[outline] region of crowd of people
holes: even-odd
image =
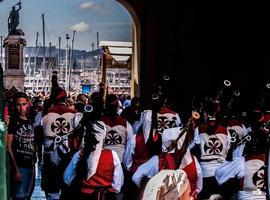
[[[194,100],[190,118],[184,121],[181,117],[181,113],[174,111],[168,91],[168,76],[163,79],[151,96],[152,104],[151,108],[143,111],[139,97],[127,98],[125,101],[114,94],[107,94],[103,89],[90,95],[84,94],[78,94],[75,98],[71,96],[57,84],[57,77],[52,77],[52,89],[49,96],[42,93],[37,94],[31,98],[22,92],[12,91],[6,91],[5,98],[9,113],[5,115],[5,121],[8,127],[7,142],[7,152],[9,156],[10,186],[12,199],[30,199],[33,191],[35,180],[35,162],[39,165],[42,173],[41,180],[41,186],[45,193],[48,200],[64,199],[105,199],[110,200],[137,199],[152,200],[179,199],[183,200],[210,199],[237,199],[241,200],[254,199],[269,199],[268,176],[270,101],[269,96],[264,96],[261,102],[255,102],[247,113],[241,110],[241,103],[238,98],[239,94],[224,88],[217,96],[206,96]]]

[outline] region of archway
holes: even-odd
[[[140,63],[141,55],[140,57],[141,50],[140,52],[141,46],[141,26],[139,18],[133,7],[128,3],[124,0],[115,0],[117,1],[125,7],[131,16],[133,21],[132,28],[132,44],[133,42],[132,48],[133,46],[132,55],[132,70],[131,75],[132,73],[131,90],[131,94],[133,95],[140,96],[140,89],[139,85],[140,81],[140,69],[141,65]]]
[[[135,95],[140,96],[140,87],[139,89],[140,79],[140,42],[141,38],[140,33],[140,22],[138,17],[136,13],[130,4],[123,0],[115,0],[118,2],[127,9],[127,10],[132,17],[133,21],[132,26],[132,41],[133,45],[132,54],[132,92],[131,90],[132,95]],[[5,152],[4,150],[0,152]]]

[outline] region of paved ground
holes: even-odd
[[[37,171],[36,175],[35,188],[31,198],[31,200],[46,200],[44,192],[41,190],[40,183],[41,182],[40,175],[40,171],[37,166],[36,164],[36,173]]]

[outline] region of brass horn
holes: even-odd
[[[223,82],[225,86],[230,87],[231,86],[231,82],[228,80],[224,80],[224,82]]]
[[[224,88],[222,88],[217,96],[216,101],[218,104],[220,102],[220,98],[223,92]],[[224,80],[223,85],[224,83],[224,87],[225,85],[227,88],[231,86],[231,82],[228,80]]]
[[[159,99],[159,95],[157,94],[152,94],[152,100],[156,100]]]
[[[171,79],[169,75],[165,75],[162,77],[164,81],[169,81]]]
[[[177,143],[182,136],[187,132],[189,128],[194,122],[195,121],[200,118],[200,114],[198,112],[194,111],[193,111],[190,118],[188,120],[186,124],[186,125],[181,128],[180,127],[180,132],[178,136],[171,144],[166,150],[166,152],[170,152],[171,151],[176,147]]]
[[[263,126],[264,130],[269,131],[270,127],[270,120],[268,120],[268,121],[264,123],[264,128]]]
[[[237,90],[233,92],[234,96],[239,97],[241,93],[239,93],[241,92]]]
[[[192,118],[196,120],[200,118],[200,114],[198,112],[194,111],[192,113]]]
[[[241,95],[239,94],[241,94],[239,90],[235,90],[233,93],[233,95],[230,100],[228,104],[227,105],[227,110],[230,110],[232,106],[233,101]]]

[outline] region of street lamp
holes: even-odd
[[[68,60],[69,62],[68,56],[68,52],[69,46],[68,41],[70,38],[68,34],[66,34],[66,43],[67,41],[66,50],[66,59],[65,74],[65,88],[67,92],[68,90],[68,85],[69,87],[68,81],[69,83],[68,76]]]

